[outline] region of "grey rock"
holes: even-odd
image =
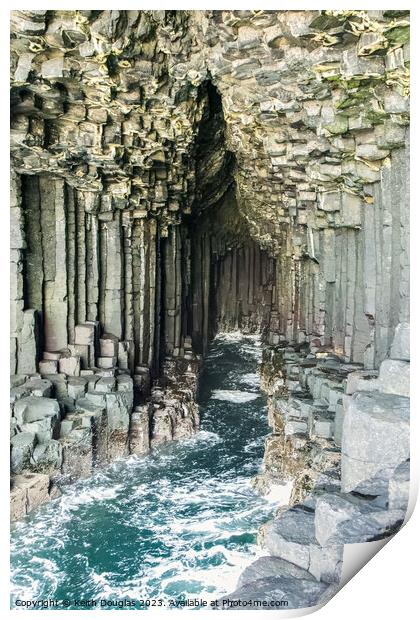
[[[344,521],[338,525],[336,534],[330,538],[330,543],[337,545],[358,543],[384,539],[396,533],[401,526],[405,516],[405,511],[399,510],[384,510],[374,512],[368,515],[355,516],[353,519]]]
[[[264,543],[271,555],[281,558],[306,570],[309,570],[310,560],[310,545],[318,545],[315,535],[314,514],[315,513],[294,508],[285,512],[271,523],[266,532]]]
[[[410,492],[410,466],[409,461],[405,461],[395,469],[392,476],[389,481],[388,490],[388,506],[390,511],[398,510],[405,511],[407,510]]]
[[[362,500],[348,494],[349,495],[334,493],[336,494],[324,494],[316,501],[315,518],[315,534],[318,541],[321,546],[325,546],[329,544],[330,539],[334,538],[341,523],[352,519],[361,515],[368,515],[375,511],[375,507],[367,500]]]
[[[390,353],[390,357],[397,360],[410,361],[410,323],[399,323],[395,329],[394,338],[391,347]]]
[[[102,377],[96,382],[95,387],[95,392],[102,393],[108,393],[114,391],[115,391],[116,386],[116,382],[114,377]]]
[[[27,380],[27,375],[11,375],[10,378],[10,387],[12,388],[16,388],[23,385]]]
[[[29,468],[31,456],[36,443],[35,433],[21,432],[11,438],[11,469],[13,473],[20,473],[24,470]]]
[[[231,610],[245,609],[250,610],[261,610],[292,609],[315,606],[329,592],[333,595],[334,590],[327,584],[316,582],[312,578],[306,579],[283,577],[268,577],[254,581],[243,586],[219,599],[219,608]]]
[[[49,501],[49,476],[44,474],[36,473],[26,473],[24,474],[13,476],[13,489],[20,488],[25,499],[26,512],[30,512],[32,510]]]
[[[361,391],[379,391],[381,386],[378,380],[378,372],[373,370],[360,370],[352,372],[347,375],[346,384],[346,394],[350,395],[356,392]]]
[[[151,439],[151,447],[153,448],[171,441],[173,437],[173,422],[169,411],[166,407],[162,409],[158,409],[154,411],[152,416]]]
[[[67,384],[67,391],[69,398],[76,400],[83,398],[86,392],[88,380],[84,377],[69,377]]]
[[[391,394],[361,392],[353,394],[344,417],[342,447],[342,492],[348,492],[356,488],[360,483],[373,477],[377,472],[390,467],[394,467],[409,457],[409,400],[404,397]]]
[[[56,360],[41,360],[39,363],[39,371],[42,376],[45,375],[55,374],[58,373],[58,361]]]
[[[62,461],[62,446],[60,442],[55,440],[51,440],[45,443],[40,443],[35,446],[32,456],[33,466],[33,470],[39,472],[50,473],[61,469]]]
[[[150,405],[145,405],[137,408],[131,413],[130,434],[130,453],[139,456],[150,451]]]
[[[62,473],[68,480],[72,481],[89,477],[92,473],[93,458],[92,441],[92,433],[90,428],[80,428],[72,430],[66,437],[60,439],[62,446]]]
[[[67,356],[60,358],[59,363],[59,372],[69,376],[80,376],[80,357],[76,356]]]
[[[30,377],[23,387],[29,388],[29,391],[32,396],[45,397],[52,397],[52,383],[48,380],[35,377]]]
[[[303,569],[281,558],[270,556],[265,556],[259,558],[247,567],[241,574],[238,581],[237,588],[240,588],[245,585],[253,582],[257,580],[269,577],[290,577],[300,579],[315,579],[312,575]]]
[[[80,324],[75,326],[75,341],[74,341],[76,345],[94,345],[95,339],[95,324]]]
[[[410,364],[407,362],[390,359],[389,360],[385,360],[381,363],[379,375],[379,381],[383,392],[393,394],[409,397],[410,393]]]
[[[34,422],[41,420],[47,417],[59,419],[60,417],[60,408],[58,403],[55,399],[32,396],[28,396],[17,401],[14,407],[14,414],[19,424]]]

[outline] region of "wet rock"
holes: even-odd
[[[153,448],[171,441],[173,437],[173,423],[170,411],[166,407],[164,408],[155,410],[152,415],[151,438],[151,447]]]
[[[119,458],[128,454],[129,430],[130,419],[129,410],[126,402],[122,393],[106,393],[106,400],[107,423],[108,441],[108,457],[109,461]]]
[[[43,474],[25,473],[27,474],[14,476],[12,479],[12,488],[11,495],[12,499],[11,510],[13,518],[21,518],[32,510],[49,501],[49,479],[48,475]]]
[[[61,471],[63,475],[67,480],[72,481],[89,477],[92,473],[93,456],[92,445],[92,433],[90,428],[72,429],[70,433],[59,440],[62,444],[62,466]]]
[[[27,510],[27,504],[26,493],[22,486],[17,485],[13,485],[11,489],[10,496],[10,517],[11,521],[13,521],[24,518],[26,514]]]
[[[136,407],[131,415],[129,447],[130,445],[130,453],[139,456],[147,453],[150,449],[150,416],[151,414],[150,405],[146,405],[142,406]]]
[[[31,468],[34,471],[51,474],[61,470],[62,460],[62,446],[59,441],[52,439],[44,443],[38,443],[35,447],[32,453]]]

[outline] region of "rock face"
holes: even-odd
[[[165,441],[188,437],[199,428],[199,419],[195,401],[199,363],[191,351],[189,359],[174,359],[165,363],[162,374],[151,395],[143,384],[143,391],[137,390],[136,397],[145,403],[134,407],[134,383],[128,371],[114,367],[106,370],[96,368],[78,371],[79,375],[56,373],[43,379],[39,376],[13,375],[11,393],[11,470],[12,474],[11,519],[20,519],[31,510],[57,496],[57,489],[66,483],[90,476],[96,468],[103,467],[116,459],[132,454],[138,456],[147,454],[151,448],[159,445],[161,419],[164,415],[170,422]],[[97,348],[89,326],[82,326],[78,336],[90,341],[94,358]],[[59,362],[74,359],[65,348],[64,353],[54,353]],[[112,341],[116,349],[119,340],[106,338],[108,350],[101,342],[101,353],[110,352],[108,341]],[[158,402],[153,398],[157,392],[160,396]]]
[[[200,359],[217,330],[261,331],[267,344],[262,367],[262,382],[269,395],[269,420],[274,434],[267,440],[263,471],[256,481],[257,488],[277,495],[281,511],[260,535],[272,558],[247,569],[231,599],[289,600],[292,606],[309,606],[328,598],[338,585],[343,543],[384,538],[399,527],[407,504],[409,329],[408,219],[409,28],[408,11],[13,11],[11,16],[12,108],[11,151],[11,351],[12,517],[18,518],[56,494],[55,482],[89,476],[93,469],[128,454],[138,455],[195,432],[199,425],[195,396]]]
[[[342,450],[342,489],[346,492],[353,490],[361,483],[372,478],[381,470],[394,468],[409,457],[409,399],[399,396],[381,393],[368,393],[360,392],[353,395],[349,402],[344,420]]]
[[[259,542],[269,555],[258,559],[245,569],[238,580],[238,589],[226,596],[225,608],[240,607],[241,601],[272,595],[272,600],[289,601],[296,607],[295,594],[302,587],[302,601],[308,592],[312,605],[319,604],[331,598],[340,584],[344,545],[383,539],[397,532],[405,518],[409,497],[409,399],[406,395],[409,369],[409,358],[406,345],[400,345],[410,327],[406,324],[397,326],[390,352],[407,360],[385,359],[377,371],[361,370],[328,351],[311,353],[308,346],[275,345],[266,349],[262,366],[262,383],[269,395],[269,419],[273,432],[266,443],[262,473],[255,480],[256,488],[278,501],[279,507],[275,518],[260,529]],[[311,579],[325,588],[307,589]]]
[[[156,379],[164,355],[183,356],[190,341],[197,352],[205,351],[207,339],[219,328],[253,329],[269,324],[270,339],[327,344],[346,359],[374,368],[387,356],[396,326],[408,322],[408,163],[407,159],[408,91],[408,11],[117,11],[13,11],[12,16],[12,372],[29,373],[46,369],[44,355],[68,347],[72,355],[62,359],[58,372],[78,376],[78,365],[128,368],[133,375],[138,367],[148,366]],[[92,359],[93,340],[101,336],[103,353]]]

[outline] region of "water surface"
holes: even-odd
[[[255,540],[257,528],[271,516],[273,506],[255,493],[249,481],[260,469],[265,437],[268,433],[266,399],[260,391],[257,369],[262,346],[256,337],[231,334],[218,336],[211,347],[203,369],[199,398],[202,430],[193,437],[157,450],[147,457],[120,460],[88,480],[79,482],[65,490],[62,497],[41,508],[14,527],[12,533],[12,606],[17,599],[67,599],[73,602],[69,608],[80,609],[74,599],[133,599],[158,598],[163,600],[200,597],[209,601],[234,589],[241,570],[253,560],[258,551]]]

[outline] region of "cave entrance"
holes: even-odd
[[[199,105],[203,106],[202,117],[195,145],[195,199],[188,217],[184,217],[180,225],[171,227],[162,247],[162,345],[165,355],[183,355],[190,345],[195,352],[205,354],[208,343],[218,332],[240,330],[246,333],[263,332],[269,326],[275,283],[275,260],[251,238],[247,224],[238,207],[235,177],[236,157],[228,148],[226,140],[226,126],[220,94],[211,82],[207,81],[199,89]]]

